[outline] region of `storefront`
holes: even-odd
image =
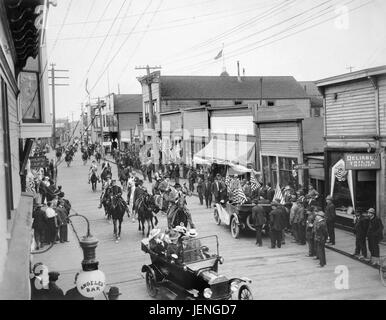
[[[369,152],[365,149],[330,149],[327,151],[326,164],[326,185],[328,185],[329,194],[333,197],[337,212],[337,223],[343,226],[353,228],[353,212],[364,212],[370,208],[379,208],[377,201],[377,195],[384,194],[384,183],[379,183],[382,179],[382,170],[384,170],[384,161],[381,161],[382,154],[375,152]]]

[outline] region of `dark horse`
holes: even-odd
[[[129,210],[128,209],[126,204],[122,197],[118,196],[119,197],[113,197],[109,210],[113,220],[114,234],[116,241],[120,240],[121,231],[121,227],[123,219],[124,213]],[[119,223],[117,227],[117,222]]]
[[[186,207],[185,204],[185,199],[186,198],[182,197],[177,201],[177,203],[172,205],[168,211],[167,214],[168,228],[171,229],[175,228],[177,226],[181,225],[185,227],[187,227],[189,223],[191,228],[195,228],[189,211]]]
[[[159,209],[157,205],[153,196],[147,193],[136,201],[135,208],[138,214],[139,231],[142,231],[142,234],[145,235],[145,222],[147,222],[148,229],[147,234],[148,238],[151,229],[158,225],[158,220],[154,213],[158,213]],[[153,217],[154,219],[154,225],[153,222]]]
[[[70,152],[66,154],[65,159],[66,162],[68,167],[69,167],[73,159],[73,154]]]
[[[98,178],[95,172],[93,171],[91,175],[90,180],[92,185],[92,189],[95,193],[97,187],[97,183],[99,179]]]

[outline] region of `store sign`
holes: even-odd
[[[103,272],[99,270],[92,271],[88,271],[80,273],[77,279],[76,283],[78,291],[84,296],[88,298],[93,298],[97,296],[102,293],[106,285],[106,281],[105,276]]]
[[[345,155],[344,153],[344,158],[345,166],[346,170],[363,170],[380,169],[381,166],[380,161],[380,155],[378,154],[362,153],[346,153]]]
[[[31,157],[29,158],[30,162],[30,168],[33,170],[37,170],[41,168],[44,168],[48,166],[48,160],[45,156],[42,156],[38,157]]]

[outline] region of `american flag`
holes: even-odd
[[[275,191],[274,200],[277,199],[279,199],[281,204],[285,204],[285,200],[279,185],[279,183],[277,183],[276,189]]]
[[[237,188],[236,190],[235,188],[233,195],[233,199],[235,203],[242,204],[246,202],[247,200],[247,199],[242,189],[241,188]]]
[[[228,193],[230,193],[231,189],[230,184],[231,186],[231,178],[228,174],[228,173],[227,171],[225,182],[225,184],[227,188]]]
[[[251,187],[252,191],[254,191],[260,188],[261,186],[261,185],[256,178],[253,172],[251,175],[250,181],[251,183]]]

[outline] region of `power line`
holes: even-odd
[[[292,33],[279,38],[267,43],[252,48],[241,52],[236,52],[241,49],[239,49],[234,51],[234,54],[233,54],[228,57],[233,57],[253,51],[257,49],[274,43],[278,41],[283,40],[289,37],[297,34],[301,32],[306,31],[310,29],[332,20],[336,18],[335,16],[328,18],[317,23],[313,24],[309,26]],[[351,12],[361,8],[371,3],[374,0],[371,0],[361,5],[351,9],[347,12]],[[200,68],[193,69],[198,71],[199,70],[203,68],[201,67],[207,66],[213,63],[213,61],[209,59],[208,63],[204,64],[203,64],[205,61],[200,64]],[[352,0],[344,4],[345,5],[356,0]],[[259,42],[267,40],[269,38],[267,38],[260,41]],[[272,36],[270,37],[273,37],[279,34],[281,33],[279,33]],[[255,43],[251,45],[254,45],[258,43],[258,42]]]
[[[164,0],[160,0],[157,8],[151,18],[148,25],[147,26],[147,30],[146,28],[142,35],[142,36],[138,42],[133,52],[127,61],[127,62],[123,68],[122,67],[122,71],[118,78],[118,83],[122,76],[125,72],[129,65],[131,60],[135,54],[137,50],[142,42],[145,36],[150,25],[153,21],[157,13],[158,11],[159,13],[160,7],[161,7]]]
[[[102,72],[97,79],[93,86],[91,87],[90,92],[93,90],[100,81],[101,80],[103,75],[120,52],[130,37],[131,33],[128,34],[128,35],[122,43],[121,45],[112,58],[106,66]],[[136,23],[132,29],[131,28],[132,32],[136,27],[142,18],[149,8],[151,4],[151,2],[148,3],[148,4],[142,13],[142,14],[138,19]]]
[[[186,9],[184,8],[199,6],[204,4],[211,3],[218,1],[219,0],[205,0],[207,1],[197,2],[189,5],[176,7],[171,8],[162,10],[162,12],[173,11],[173,10],[182,9]],[[99,23],[102,22],[108,22],[114,20],[110,18],[109,19],[105,19],[96,21],[88,21],[76,22],[65,24],[65,26],[78,25]],[[124,19],[131,17],[143,16],[141,15],[143,14],[140,13],[136,14],[126,15],[120,18],[119,19],[119,20]],[[145,14],[145,15],[154,13],[156,11],[150,11]],[[60,26],[57,24],[56,26],[55,24],[50,27]],[[95,0],[91,0],[95,2],[97,1]]]
[[[68,17],[73,0],[70,0],[69,4],[66,11],[65,16],[63,20],[59,30],[58,32],[52,48],[51,51],[51,55],[53,55],[55,49],[60,35],[64,27],[66,21]]]
[[[103,40],[96,53],[93,59],[86,72],[86,74],[83,78],[81,82],[82,83],[84,82],[88,75],[97,58],[102,50],[103,47],[107,39],[107,38],[115,24],[120,13],[127,0],[124,0],[115,17],[115,18],[110,26],[110,27],[107,34]]]

